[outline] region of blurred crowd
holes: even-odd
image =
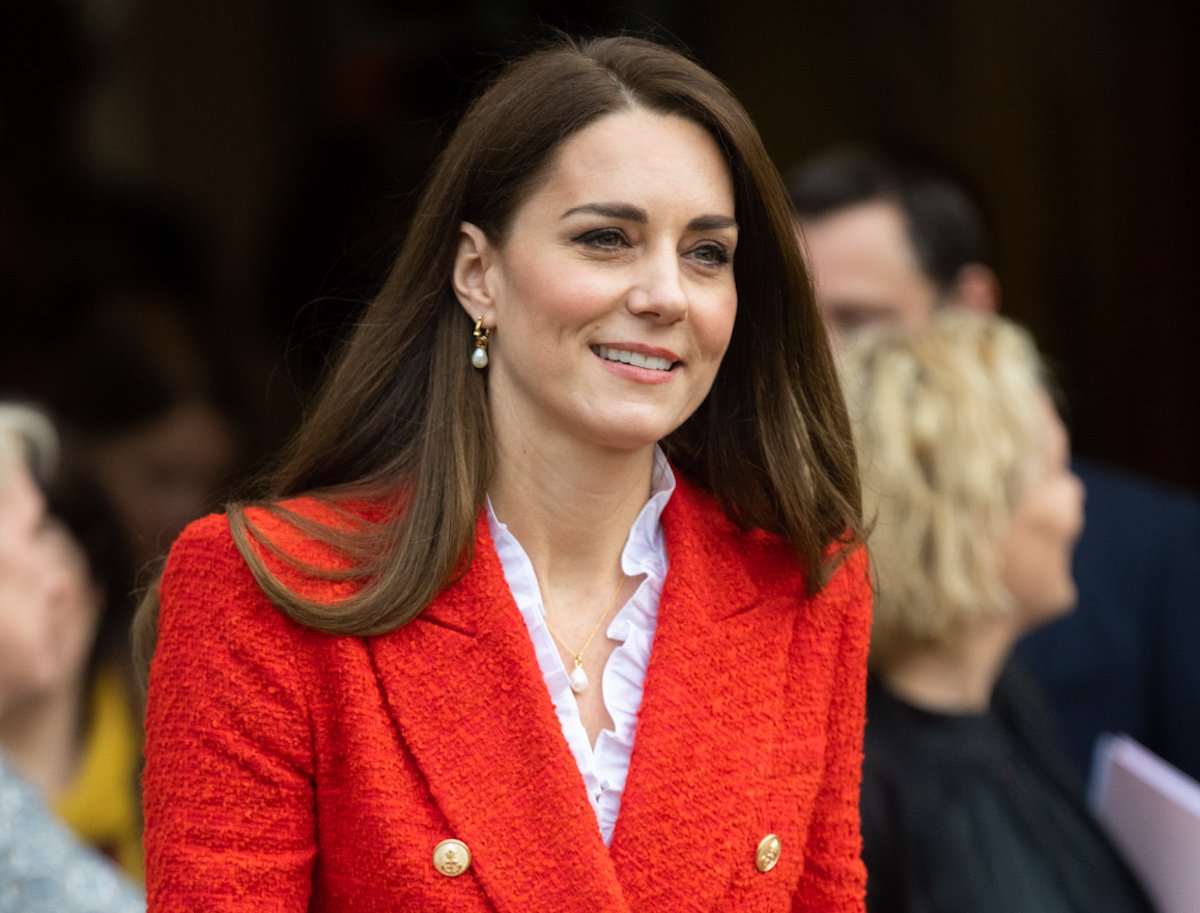
[[[139,788],[141,709],[130,660],[129,632],[138,586],[185,523],[217,506],[247,465],[240,413],[210,313],[203,250],[187,220],[140,187],[89,173],[72,143],[79,96],[86,86],[89,56],[70,5],[5,2],[0,30],[0,251],[0,505],[0,758],[4,776],[5,838],[0,840],[0,909],[137,909],[136,885],[143,879]]]

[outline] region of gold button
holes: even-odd
[[[759,872],[766,873],[776,866],[781,854],[781,842],[775,834],[767,834],[759,843],[756,851],[755,864]]]
[[[464,842],[455,839],[448,839],[438,843],[433,852],[433,863],[438,872],[447,877],[455,877],[462,874],[469,868],[471,859],[470,851]]]

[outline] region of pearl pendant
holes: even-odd
[[[574,693],[579,694],[586,690],[589,684],[589,679],[579,660],[576,660],[575,665],[569,676],[569,681],[571,689]]]
[[[477,369],[481,370],[487,366],[489,362],[487,351],[482,347],[476,347],[473,351],[471,357],[471,363]]]

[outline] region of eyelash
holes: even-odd
[[[713,259],[709,260],[701,260],[701,262],[714,267],[719,267],[727,265],[732,261],[732,257],[726,246],[713,242],[707,242],[693,249],[692,253],[696,253],[700,251],[710,251],[713,255]]]
[[[621,231],[610,228],[590,230],[575,238],[575,242],[609,251],[615,250],[629,243]],[[711,268],[718,268],[728,265],[732,260],[732,256],[725,246],[716,242],[705,242],[692,249],[689,253],[707,252],[713,254],[711,259],[697,259],[700,264]]]
[[[579,243],[607,250],[611,250],[628,243],[621,231],[607,227],[586,232],[575,239]]]

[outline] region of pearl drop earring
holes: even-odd
[[[487,367],[489,360],[487,350],[491,330],[482,326],[483,317],[479,316],[476,320],[473,332],[473,338],[475,347],[471,355],[471,363],[476,369],[481,370]]]

